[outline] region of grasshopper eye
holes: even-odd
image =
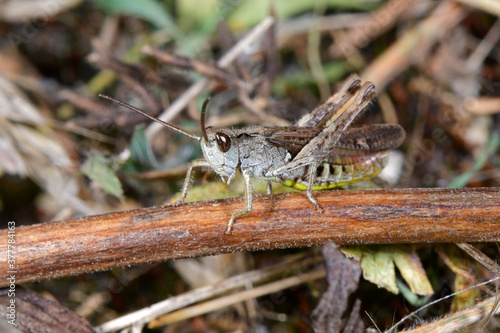
[[[215,135],[215,136],[217,143],[218,146],[221,151],[225,153],[226,152],[231,148],[231,141],[230,137],[226,134],[221,132],[217,132]]]

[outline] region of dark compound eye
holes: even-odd
[[[230,137],[226,134],[221,132],[217,132],[215,135],[216,140],[219,148],[221,151],[225,153],[226,152],[231,148],[231,141]]]

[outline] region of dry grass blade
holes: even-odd
[[[487,300],[483,301],[468,309],[454,313],[441,319],[428,324],[426,324],[414,329],[403,331],[406,333],[441,333],[456,332],[469,326],[477,322],[492,312],[496,314],[500,313],[500,309],[498,306],[498,296],[489,298]]]
[[[433,322],[405,332],[419,333],[434,332],[442,333],[443,332],[454,332],[477,323],[480,327],[471,328],[472,331],[483,331],[485,327],[488,323],[492,316],[500,313],[499,305],[500,297],[497,295],[481,302],[465,310],[459,311],[439,320]],[[474,288],[488,284],[500,279],[500,273],[499,266],[492,260],[480,251],[469,244],[463,243],[457,243],[457,246],[463,250],[498,276],[493,279],[473,286],[457,292],[427,304],[425,306],[405,317],[394,326],[387,332],[392,332],[402,323],[420,311],[429,306],[455,296],[463,292],[466,292]],[[482,319],[482,323],[478,322]]]
[[[325,269],[321,268],[313,271],[288,278],[251,289],[220,298],[174,312],[152,321],[148,326],[150,328],[154,328],[176,322],[182,320],[187,319],[210,312],[238,303],[285,289],[310,281],[322,278],[326,275]]]
[[[459,2],[461,2],[472,7],[483,10],[492,14],[493,15],[500,16],[500,4],[498,1],[492,0],[459,0]]]
[[[483,253],[471,245],[466,243],[457,243],[456,245],[476,260],[480,263],[485,267],[487,268],[497,276],[500,276],[500,267],[498,264]]]
[[[277,26],[277,31],[276,38],[278,47],[280,47],[301,35],[307,34],[313,28],[322,31],[328,31],[349,28],[356,28],[363,25],[368,17],[366,14],[359,14],[346,13],[342,14],[338,14],[321,17],[321,21],[318,23],[318,16],[304,16],[297,17],[291,20],[283,21],[279,22]]]
[[[424,59],[428,54],[433,44],[437,42],[442,35],[460,22],[467,12],[467,9],[460,5],[453,2],[442,2],[431,15],[402,37],[394,44],[381,56],[367,67],[360,76],[367,80],[371,81],[375,84],[377,91],[382,91],[390,81],[418,59]]]
[[[315,258],[307,258],[299,260],[286,260],[280,264],[244,273],[213,284],[197,288],[180,295],[173,297],[152,305],[148,307],[113,320],[101,325],[96,329],[100,332],[109,332],[119,330],[134,325],[143,325],[164,314],[207,299],[234,289],[244,287],[252,283],[256,283],[285,272],[294,271],[300,271],[305,267],[309,267],[313,264],[317,265],[322,261],[320,257]]]
[[[371,15],[367,16],[363,21],[359,23],[359,27],[352,28],[335,43],[331,46],[330,53],[335,57],[340,57],[349,58],[355,49],[359,49],[364,47],[372,40],[376,38],[395,24],[397,23],[401,16],[405,14],[411,8],[415,1],[415,0],[393,0],[387,2],[379,9]]]
[[[472,114],[477,115],[485,115],[492,114],[490,115],[496,114],[500,112],[500,98],[496,97],[478,97],[474,98],[465,100],[464,105],[465,109]]]
[[[242,88],[246,86],[245,82],[241,80],[231,72],[208,63],[202,62],[202,61],[181,56],[166,51],[156,50],[149,46],[142,47],[142,53],[150,56],[161,62],[181,68],[192,69],[205,76],[205,77],[220,81],[229,84],[238,86]]]

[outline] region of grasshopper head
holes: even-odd
[[[239,160],[238,144],[237,140],[231,131],[224,129],[214,129],[210,127],[204,129],[204,135],[201,141],[201,147],[205,158],[214,170],[222,179],[228,185],[235,175]]]
[[[206,99],[201,110],[201,131],[204,133],[202,138],[187,132],[173,125],[171,125],[144,112],[128,104],[104,95],[98,95],[104,98],[126,107],[164,126],[188,136],[201,142],[201,148],[206,159],[215,172],[222,178],[222,181],[228,184],[234,177],[239,162],[238,151],[238,143],[236,138],[231,130],[215,129],[209,127],[205,128],[205,112],[210,98]]]
[[[126,107],[142,115],[178,132],[182,133],[201,142],[201,148],[206,159],[217,174],[221,176],[222,180],[227,183],[231,181],[235,175],[236,169],[239,163],[238,144],[236,137],[230,130],[205,128],[205,116],[206,108],[210,98],[207,98],[203,104],[201,115],[201,129],[203,133],[202,138],[187,132],[179,128],[154,117],[126,103],[114,99],[108,96],[100,94],[100,96]]]

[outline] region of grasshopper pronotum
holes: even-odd
[[[183,203],[191,184],[193,167],[211,168],[221,177],[222,181],[229,184],[234,177],[237,169],[241,171],[246,185],[245,196],[245,208],[232,214],[226,232],[230,234],[234,221],[238,218],[252,211],[253,195],[251,177],[267,181],[267,193],[271,194],[271,180],[301,190],[306,190],[307,196],[313,204],[318,205],[312,194],[313,190],[328,189],[371,178],[379,174],[387,162],[388,155],[387,151],[400,145],[406,134],[401,126],[389,124],[364,125],[355,127],[350,125],[375,97],[375,86],[370,82],[362,82],[359,77],[352,75],[344,83],[342,88],[325,102],[291,126],[283,127],[265,127],[257,126],[235,129],[205,127],[205,114],[208,98],[203,105],[200,120],[203,136],[199,137],[151,116],[132,106],[104,95],[100,96],[133,110],[167,127],[189,136],[199,141],[205,158],[193,161],[188,170],[183,187],[181,197],[175,204]]]

